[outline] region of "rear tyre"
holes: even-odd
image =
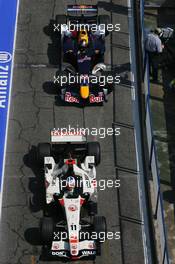
[[[58,55],[59,67],[61,70],[61,64],[63,59],[62,56],[63,58],[62,51],[63,47],[61,46],[63,45],[62,41],[61,26],[61,25],[66,24],[67,24],[67,19],[66,15],[56,15],[55,22],[56,22],[56,26],[60,25],[59,28],[59,30],[56,30],[55,35],[56,33],[55,37],[56,36],[58,43],[57,48],[58,46]]]
[[[67,70],[65,69],[62,70],[58,72],[57,71],[56,77],[58,78],[59,76],[59,80],[68,80],[68,75],[69,77],[68,73],[69,74]],[[58,85],[56,86],[62,87],[66,86],[66,84],[62,84],[61,82],[56,84]]]
[[[51,147],[49,143],[39,143],[37,147],[37,160],[39,164],[39,165],[43,165],[44,163],[44,157],[48,157],[51,156]]]
[[[93,223],[94,229],[97,235],[97,242],[102,243],[106,240],[107,230],[106,220],[104,216],[95,216],[94,219]]]
[[[88,151],[88,155],[90,156],[94,156],[95,158],[95,165],[98,165],[100,163],[101,157],[100,144],[97,142],[88,142],[87,145]]]
[[[43,244],[46,245],[50,244],[52,241],[53,234],[54,228],[54,223],[52,218],[48,217],[45,217],[40,220],[40,229],[41,239]]]
[[[60,25],[59,27],[61,30],[61,25],[66,24],[67,24],[67,19],[66,15],[56,15],[56,20],[55,18],[56,24],[56,25]]]

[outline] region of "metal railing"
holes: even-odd
[[[163,201],[162,196],[160,189],[160,172],[158,166],[158,159],[156,146],[154,137],[152,121],[152,116],[150,104],[150,85],[149,66],[149,62],[147,54],[145,53],[144,46],[145,33],[144,26],[144,0],[140,0],[140,9],[142,29],[142,46],[143,50],[144,72],[144,81],[145,103],[145,121],[147,140],[148,146],[149,162],[149,166],[153,181],[153,186],[154,198],[155,204],[153,205],[154,215],[154,221],[156,221],[156,229],[159,236],[160,243],[159,254],[159,262],[163,264],[168,264],[170,263],[169,259],[167,243],[166,231],[164,215]]]

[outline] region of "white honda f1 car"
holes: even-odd
[[[100,146],[98,142],[86,142],[86,137],[81,134],[74,134],[69,133],[64,135],[57,130],[51,131],[51,143],[39,143],[37,150],[38,162],[44,165],[46,194],[46,209],[40,223],[40,228],[43,245],[46,250],[48,255],[54,257],[62,257],[73,260],[79,259],[83,257],[89,258],[93,258],[100,253],[100,248],[101,242],[104,242],[106,237],[106,221],[104,216],[97,216],[97,195],[96,172],[95,166],[100,163]]]

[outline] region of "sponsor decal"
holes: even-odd
[[[92,182],[91,182],[94,187],[97,187],[97,183],[96,179],[93,179]]]
[[[78,63],[83,63],[85,61],[90,61],[91,59],[91,57],[86,56],[80,59],[78,59]]]
[[[14,45],[15,31],[17,12],[18,0],[6,0],[4,1],[0,1],[0,6],[2,11],[0,18],[0,35],[1,39],[0,44],[0,188],[1,190],[1,185],[3,173],[3,168],[4,154],[6,137],[7,123],[8,111],[10,91],[11,87],[10,87],[12,71],[12,62]]]
[[[59,250],[60,247],[58,242],[53,242],[52,245],[52,250],[56,251]]]
[[[72,131],[67,131],[65,132],[61,130],[52,130],[51,132],[51,136],[85,136],[85,132],[81,131],[82,130],[78,131],[79,130],[75,131],[71,132]]]
[[[88,244],[88,248],[93,249],[95,248],[95,243],[93,242]]]
[[[52,252],[53,257],[54,256],[67,257],[67,255],[65,251],[58,251],[56,252]]]
[[[2,64],[2,67],[0,63],[0,109],[5,109],[7,108],[8,92],[9,82],[10,82],[9,78],[10,72],[9,73],[10,68],[9,64],[5,63],[7,64]]]
[[[71,247],[73,249],[77,249],[77,244],[72,244]]]
[[[0,64],[4,64],[10,62],[12,58],[12,56],[9,52],[5,51],[0,51]]]
[[[71,95],[71,93],[67,92],[65,94],[65,100],[66,102],[75,103],[79,103],[79,99]]]
[[[71,253],[72,255],[76,255],[77,254],[77,250],[72,250]]]
[[[74,6],[70,6],[68,9],[68,11],[80,11],[81,13],[81,11],[85,12],[85,13],[90,11],[93,12],[97,12],[97,10],[95,6],[91,6],[87,5],[89,6],[81,5],[78,5]]]
[[[82,250],[82,255],[86,256],[91,255],[95,255],[97,253],[95,251],[91,250],[84,250],[83,252]]]
[[[78,210],[77,206],[73,204],[69,206],[68,209],[68,210],[73,212],[77,210]]]
[[[99,103],[104,101],[103,94],[104,93],[100,92],[99,91],[98,96],[96,96],[92,94],[91,94],[89,98],[91,104],[92,103]]]
[[[78,241],[77,235],[73,234],[71,234],[70,239],[70,243],[77,243]]]

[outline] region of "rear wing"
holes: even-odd
[[[78,143],[83,142],[84,144],[87,140],[86,139],[86,134],[81,131],[71,132],[69,131],[63,132],[59,130],[51,130],[51,143],[69,143],[73,142],[74,143]]]
[[[80,16],[82,15],[87,16],[85,15],[92,16],[96,16],[98,13],[98,9],[96,5],[68,5],[67,8],[67,15],[72,16]]]

